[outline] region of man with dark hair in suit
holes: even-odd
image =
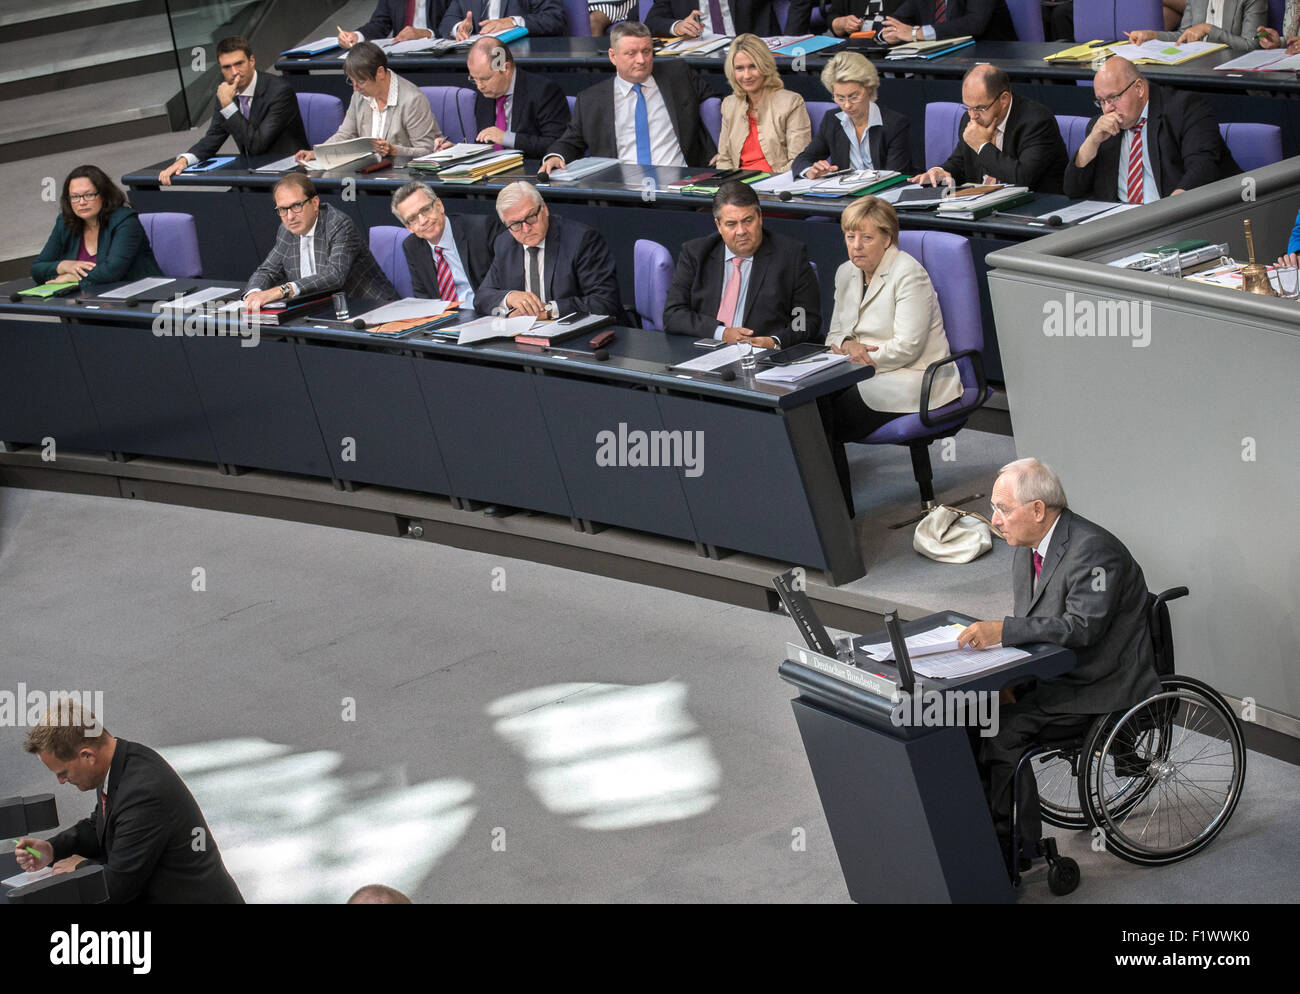
[[[882,34],[883,40],[890,44],[971,36],[978,40],[1014,41],[1018,39],[1005,0],[903,0],[891,16],[885,18]]]
[[[716,339],[729,344],[746,339],[759,348],[778,349],[818,337],[821,331],[820,292],[803,243],[777,233],[764,231],[758,197],[751,187],[737,180],[722,184],[713,200],[713,214],[718,233],[684,243],[665,302],[664,321],[665,331]]]
[[[705,33],[732,36],[751,33],[766,37],[781,34],[771,0],[655,0],[645,18],[646,27],[656,36],[698,37]]]
[[[612,252],[598,231],[577,222],[552,216],[535,186],[519,180],[500,190],[496,202],[497,214],[509,234],[497,237],[492,265],[476,296],[475,307],[481,313],[504,312],[511,316],[562,318],[574,314],[601,314],[619,317],[622,307]]]
[[[439,24],[439,34],[444,37],[464,40],[474,34],[496,34],[514,27],[526,27],[530,36],[562,36],[568,32],[561,0],[450,0]]]
[[[400,42],[432,37],[446,9],[447,0],[380,0],[368,23],[353,32],[339,31],[338,42],[342,48],[348,49],[366,40],[379,40],[390,38]]]
[[[30,871],[55,863],[54,873],[69,872],[85,861],[103,863],[109,903],[244,903],[238,888],[224,866],[218,847],[195,800],[179,776],[159,754],[148,747],[111,736],[96,716],[74,698],[62,698],[51,706],[23,742],[25,751],[36,755],[61,783],[70,783],[83,792],[95,791],[97,803],[92,814],[48,841],[28,837],[17,840],[14,852],[21,870]],[[41,854],[33,857],[25,848],[30,846]]]
[[[560,137],[569,123],[570,117],[567,101],[557,84],[548,78],[518,69],[508,47],[494,38],[482,38],[471,46],[467,56],[467,70],[479,93],[475,100],[476,141],[494,144],[498,148],[516,148],[529,158],[541,158],[552,143]]]
[[[494,242],[505,230],[495,215],[464,215],[453,218],[447,214],[443,203],[425,183],[414,179],[396,190],[391,199],[391,212],[411,233],[402,244],[416,297],[459,302],[465,310],[473,308],[476,288],[482,283],[492,263]]]
[[[228,37],[217,43],[216,52],[223,79],[217,90],[213,115],[207,132],[190,150],[177,158],[173,164],[158,174],[161,185],[170,185],[173,177],[193,165],[216,154],[228,138],[233,138],[241,155],[252,156],[267,154],[289,155],[308,143],[295,92],[281,77],[257,72],[251,42],[241,37]]]
[[[272,188],[275,209],[282,222],[276,242],[267,258],[250,277],[244,296],[248,309],[255,309],[278,300],[343,291],[349,295],[384,302],[396,299],[398,295],[359,234],[354,222],[339,210],[321,205],[315,186],[309,177],[299,173],[290,173],[280,179]]]
[[[1013,97],[1007,75],[1003,69],[984,64],[972,67],[962,79],[962,99],[967,111],[960,121],[961,138],[947,162],[911,178],[911,182],[925,184],[994,182],[1027,187],[1038,193],[1061,193],[1068,154],[1051,109],[1022,95]]]
[[[700,118],[699,103],[713,95],[697,74],[680,62],[655,62],[650,34],[645,25],[629,21],[616,25],[610,32],[609,58],[616,70],[615,78],[598,83],[579,94],[570,125],[543,160],[540,171],[547,173],[583,156],[603,157],[647,165],[706,166],[717,153],[716,145]]]
[[[1094,76],[1095,102],[1101,113],[1090,121],[1088,134],[1064,172],[1064,193],[1072,199],[1089,199],[1142,204],[1198,187],[1241,172],[1223,141],[1209,104],[1198,94],[1149,84],[1128,60],[1113,56]]]
[[[999,644],[1015,646],[1046,642],[1074,650],[1078,664],[1072,671],[1025,691],[1004,690],[997,735],[982,740],[980,762],[987,784],[994,824],[1009,862],[1022,856],[1009,853],[1012,782],[1020,755],[1048,728],[1065,733],[1086,728],[1096,716],[1131,707],[1160,690],[1147,618],[1148,590],[1141,568],[1118,538],[1069,509],[1059,477],[1037,459],[1021,459],[1002,467],[992,491],[993,523],[1016,550],[1012,568],[1015,612],[1001,621],[978,621],[962,631],[959,646],[983,649]],[[1031,854],[1041,834],[1040,811],[1033,772],[1026,767],[1017,788],[1024,854]]]

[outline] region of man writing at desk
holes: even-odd
[[[1018,646],[1042,641],[1074,650],[1078,664],[1072,671],[1025,691],[1004,690],[997,736],[982,740],[979,760],[998,837],[1010,867],[1011,786],[1019,756],[1046,730],[1084,730],[1097,715],[1130,707],[1161,690],[1147,620],[1147,587],[1141,568],[1118,538],[1069,509],[1059,477],[1038,459],[1025,458],[1003,466],[992,490],[993,523],[1016,550],[1012,566],[1014,614],[999,621],[979,621],[967,627],[958,640],[960,646],[984,649],[1000,644]],[[1040,810],[1033,771],[1025,767],[1019,785],[1022,856],[1032,854],[1041,834]]]
[[[314,183],[302,173],[289,173],[272,187],[275,209],[282,223],[275,245],[266,259],[251,276],[243,298],[250,310],[278,300],[343,291],[349,295],[385,302],[396,299],[398,294],[382,271],[351,220],[338,210],[321,205]]]
[[[542,157],[549,147],[565,131],[570,119],[567,101],[557,84],[545,77],[519,70],[508,47],[494,38],[482,38],[471,47],[467,56],[468,73],[478,92],[475,102],[475,127],[479,129],[475,141],[495,144],[497,148],[516,148],[529,158]]]

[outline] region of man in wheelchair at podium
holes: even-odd
[[[1021,755],[1040,738],[1084,733],[1097,716],[1130,708],[1161,691],[1148,624],[1148,590],[1141,568],[1118,538],[1069,509],[1059,477],[1039,460],[1025,457],[1001,468],[992,492],[993,523],[1016,550],[1013,562],[1014,615],[999,621],[976,621],[961,634],[959,644],[980,649],[1002,644],[1052,643],[1075,651],[1078,666],[1058,678],[1003,690],[998,735],[981,740],[979,761],[997,834],[1012,875],[1025,868],[1042,834],[1038,794],[1031,764],[1024,765],[1017,788],[1021,849],[1017,859],[1011,852],[1012,785]]]

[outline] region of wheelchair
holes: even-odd
[[[1019,854],[1018,780],[1026,763],[1032,765],[1043,822],[1066,829],[1101,830],[1107,850],[1134,864],[1153,866],[1181,861],[1204,848],[1224,829],[1238,802],[1245,778],[1246,750],[1239,720],[1220,694],[1199,680],[1175,674],[1168,602],[1189,594],[1186,586],[1148,595],[1148,620],[1161,692],[1125,710],[1095,717],[1082,735],[1077,727],[1040,740],[1021,756],[1013,781],[1012,814],[1013,853]],[[1045,837],[1037,846],[1048,862],[1048,885],[1054,895],[1073,892],[1080,880],[1077,861],[1057,855],[1055,839]],[[1013,887],[1020,884],[1018,858],[1011,869]]]

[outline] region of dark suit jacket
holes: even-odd
[[[781,33],[771,0],[730,0],[735,34],[752,33],[762,36],[773,36]],[[654,36],[672,36],[672,23],[686,18],[693,10],[699,9],[698,0],[655,0],[647,14],[644,22]],[[706,30],[711,30],[706,15],[705,22]]]
[[[1002,639],[1005,646],[1045,642],[1073,649],[1078,660],[1075,668],[1059,678],[1039,682],[1035,700],[1046,713],[1100,714],[1128,707],[1159,691],[1160,685],[1154,667],[1154,653],[1147,621],[1148,589],[1141,569],[1118,538],[1068,509],[1061,513],[1043,563],[1036,596],[1033,592],[1032,548],[1016,547],[1013,563],[1014,616],[1003,619]]]
[[[821,337],[820,291],[808,258],[805,244],[765,228],[760,248],[755,252],[742,313],[742,324],[761,336],[778,336],[783,347]],[[718,325],[716,317],[723,291],[726,246],[717,233],[683,243],[664,307],[664,327],[667,332],[712,338]]]
[[[475,289],[476,295],[492,264],[495,241],[505,230],[495,214],[448,217],[456,247],[470,284]],[[412,233],[404,241],[402,246],[411,276],[414,296],[436,300],[439,296],[433,253],[426,242]]]
[[[1148,83],[1150,89],[1146,141],[1155,178],[1161,197],[1169,196],[1176,189],[1192,189],[1241,172],[1225,145],[1210,107],[1203,97],[1189,91],[1170,89]],[[1113,136],[1102,143],[1094,159],[1081,169],[1071,160],[1065,171],[1063,192],[1072,199],[1118,200],[1119,162],[1123,134]],[[1089,134],[1096,123],[1098,114],[1088,123]]]
[[[622,308],[613,255],[603,237],[594,229],[551,213],[545,245],[543,280],[546,291],[543,299],[556,302],[561,316],[576,312],[586,314],[608,314],[622,321]],[[475,308],[481,313],[491,313],[509,292],[523,290],[525,284],[523,247],[508,231],[496,238],[492,266],[475,296]]]
[[[570,121],[568,103],[561,89],[548,77],[527,72],[516,67],[515,85],[507,131],[515,133],[515,146],[527,158],[541,158],[547,150],[564,132]],[[477,94],[475,102],[475,120],[477,131],[493,126],[496,120],[496,101]]]
[[[567,34],[567,25],[561,0],[504,0],[500,17],[522,17],[530,36],[562,36]],[[449,0],[439,25],[438,34],[443,37],[454,37],[456,25],[465,18],[467,12],[473,11],[475,31],[483,19],[488,8],[488,0]]]
[[[875,169],[892,169],[909,175],[912,170],[910,143],[910,118],[881,106],[882,124],[868,129],[868,144]],[[792,171],[796,177],[815,162],[826,160],[838,167],[847,168],[850,164],[850,143],[836,111],[828,111],[823,117],[818,129],[811,142],[792,164]]]
[[[108,778],[107,819],[101,815],[99,790],[95,792],[94,813],[50,839],[56,861],[75,854],[103,864],[110,903],[244,903],[240,892],[223,865],[218,847],[194,798],[176,772],[153,749],[118,738]],[[197,838],[202,838],[203,846],[195,852]]]
[[[89,271],[82,284],[101,284],[163,276],[136,212],[124,205],[113,211],[102,221],[96,252],[96,266]],[[81,236],[68,231],[60,214],[45,245],[31,266],[31,278],[39,284],[54,279],[59,262],[77,258],[81,245]]]
[[[986,143],[978,156],[961,137],[970,116],[964,113],[958,127],[958,145],[943,166],[960,183],[981,181],[986,172],[1002,182],[1027,187],[1038,193],[1061,193],[1068,153],[1052,112],[1045,106],[1020,95],[1014,95],[1006,124],[1003,149],[999,151],[992,142]]]
[[[380,0],[369,21],[357,30],[369,41],[393,37],[406,26],[405,19],[406,0]],[[426,16],[428,28],[437,34],[439,25],[447,6],[447,0],[426,0]]]
[[[228,117],[222,115],[220,102],[214,99],[214,109],[207,133],[188,151],[201,161],[218,153],[228,137],[233,137],[241,154],[247,156],[270,154],[285,156],[309,146],[295,91],[283,78],[259,71],[247,121],[238,110]]]
[[[702,101],[715,95],[694,70],[679,62],[656,60],[652,75],[663,95],[668,114],[688,166],[706,166],[717,151],[716,144],[701,120],[699,106]],[[570,163],[583,156],[618,158],[615,129],[614,82],[611,77],[584,90],[578,95],[572,118],[565,132],[548,150],[547,154],[558,154]]]
[[[399,295],[382,271],[351,219],[337,209],[322,204],[313,239],[314,275],[301,278],[299,239],[281,224],[272,251],[250,278],[245,291],[259,290],[295,281],[302,296],[341,291],[349,295],[382,301],[395,300]]]
[[[1015,41],[1017,37],[1005,0],[947,0],[947,16],[943,24],[934,24],[936,0],[904,0],[892,16],[909,25],[934,26],[936,37],[940,39],[969,35],[978,40],[994,40]]]

